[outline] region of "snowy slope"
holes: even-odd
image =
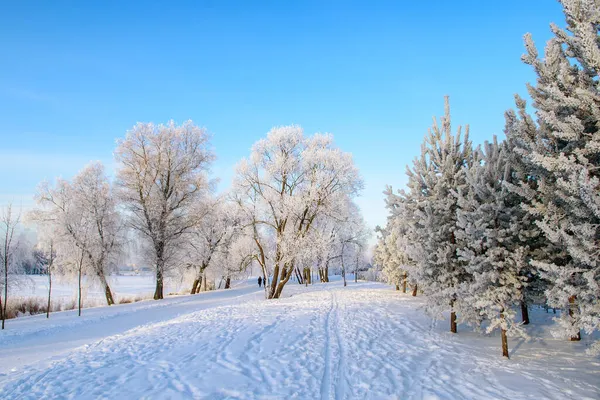
[[[89,310],[81,320],[67,313],[46,321],[37,317],[25,317],[10,325],[9,330],[0,334],[1,373],[0,378],[0,399],[73,398],[134,398],[281,399],[285,398],[318,399],[370,398],[375,399],[600,399],[600,359],[583,355],[584,343],[572,343],[550,339],[532,342],[511,341],[511,361],[500,358],[498,337],[486,337],[464,330],[457,335],[446,333],[446,322],[434,323],[418,309],[423,300],[400,294],[380,284],[360,283],[344,288],[338,283],[303,288],[297,285],[286,287],[287,298],[266,302],[256,287],[248,285],[231,290],[177,297],[160,302],[147,302]]]

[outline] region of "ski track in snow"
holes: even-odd
[[[583,355],[582,345],[550,340],[516,345],[516,341],[511,341],[512,360],[500,358],[498,337],[487,337],[464,330],[455,335],[445,332],[446,322],[432,323],[419,308],[423,300],[400,294],[383,285],[368,283],[353,284],[344,288],[338,282],[306,288],[291,285],[285,289],[293,296],[270,302],[252,297],[238,297],[234,290],[229,298],[220,295],[208,308],[186,312],[164,320],[147,323],[72,349],[49,362],[43,360],[29,365],[22,365],[0,376],[0,399],[66,398],[71,399],[175,399],[179,398],[208,399],[541,399],[600,399],[600,359]],[[25,334],[10,336],[10,345],[32,339]],[[58,329],[54,340],[61,341]]]

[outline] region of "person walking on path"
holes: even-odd
[[[259,276],[258,279],[258,285],[260,289],[262,282],[262,277]]]

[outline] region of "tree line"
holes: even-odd
[[[600,329],[600,95],[599,91],[600,63],[600,5],[597,0],[562,0],[567,26],[566,30],[552,25],[553,38],[546,45],[544,58],[540,57],[530,35],[525,36],[526,53],[522,61],[532,66],[537,76],[537,82],[527,87],[536,116],[529,114],[525,100],[516,95],[516,110],[506,111],[505,140],[494,139],[474,148],[469,138],[469,129],[453,131],[447,97],[445,114],[439,122],[435,120],[422,145],[421,153],[407,169],[407,189],[395,192],[389,186],[385,193],[389,214],[387,225],[381,228],[375,256],[387,280],[398,288],[412,285],[414,296],[419,290],[426,294],[427,309],[434,317],[449,311],[451,332],[457,333],[457,320],[488,331],[500,330],[503,356],[509,357],[507,336],[527,336],[522,325],[529,324],[528,305],[539,303],[563,310],[558,319],[560,335],[578,341],[583,330],[589,334]],[[600,352],[600,343],[594,343],[590,351]]]
[[[97,161],[89,164],[70,180],[60,179],[39,184],[35,198],[37,207],[25,216],[36,224],[38,240],[35,253],[47,274],[49,282],[48,301],[50,306],[53,274],[67,275],[77,282],[79,316],[82,303],[82,282],[84,278],[101,286],[108,305],[115,304],[115,296],[107,278],[128,258],[135,257],[152,268],[155,281],[154,300],[163,299],[165,277],[191,275],[190,294],[216,286],[208,278],[207,273],[225,282],[225,289],[230,287],[232,277],[238,276],[251,265],[259,266],[265,284],[265,298],[278,299],[292,277],[299,283],[310,284],[315,270],[322,282],[328,282],[330,266],[340,267],[345,280],[346,270],[357,269],[359,257],[365,250],[369,233],[354,199],[362,189],[363,183],[351,155],[336,147],[331,134],[316,134],[307,137],[300,126],[275,127],[262,139],[253,145],[249,156],[238,163],[232,186],[226,193],[215,194],[215,180],[210,178],[209,169],[215,156],[210,147],[210,134],[190,121],[180,125],[170,122],[166,124],[138,123],[118,142],[114,155],[118,166],[114,180],[109,179],[102,164]],[[9,208],[4,212],[5,220],[1,232],[7,244],[3,251],[3,297],[0,308],[4,325],[10,276],[16,274],[23,259],[23,243],[11,242],[20,219]]]

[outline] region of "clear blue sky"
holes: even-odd
[[[565,25],[560,5],[553,0],[344,2],[340,1],[197,1],[193,2],[75,1],[3,1],[0,8],[0,203],[11,201],[29,206],[38,181],[71,176],[91,160],[101,160],[113,171],[112,153],[116,140],[138,121],[167,122],[191,119],[214,134],[212,142],[218,158],[212,172],[222,180],[221,188],[228,187],[236,161],[249,153],[250,146],[274,125],[301,124],[307,133],[331,132],[342,149],[352,152],[367,184],[359,203],[370,225],[386,223],[382,191],[386,183],[398,187],[405,185],[405,168],[420,151],[420,144],[433,116],[443,113],[443,95],[450,94],[454,125],[469,123],[476,144],[496,134],[503,136],[504,111],[512,106],[514,93],[526,94],[525,83],[534,79],[531,69],[520,61],[523,34],[531,31],[539,48],[550,38],[549,22]]]

